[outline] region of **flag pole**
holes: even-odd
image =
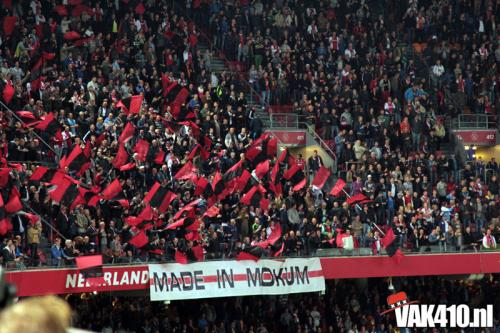
[[[381,229],[380,229],[376,223],[372,222],[371,221],[371,225],[377,229],[381,234],[384,238],[385,234]],[[345,195],[349,198],[352,196],[350,195],[349,195],[347,191],[343,188],[342,190]],[[357,203],[354,205],[360,210],[362,210],[361,206]]]
[[[14,116],[15,119],[19,121],[25,126],[27,125],[22,119],[15,114],[15,112],[8,107],[2,102],[0,100],[0,105],[1,105]],[[31,133],[32,133],[46,146],[53,152],[57,155],[57,152],[44,140],[33,130]]]

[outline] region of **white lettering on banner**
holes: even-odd
[[[263,260],[257,262],[251,261],[200,262],[186,265],[178,264],[157,264],[149,265],[151,301],[157,301],[206,298],[253,295],[272,295],[325,291],[325,282],[319,258],[311,258],[309,259]]]
[[[398,327],[416,328],[443,328],[447,327],[456,328],[478,328],[493,327],[493,305],[487,305],[486,308],[471,308],[464,304],[447,306],[443,305],[412,304],[404,306],[395,309],[396,321]]]
[[[139,270],[135,271],[111,272],[107,271],[103,273],[103,277],[104,283],[97,285],[97,287],[117,286],[136,285],[140,284],[141,285],[147,284],[149,279],[149,275],[147,270]],[[68,289],[91,287],[82,274],[78,273],[70,273],[72,274],[67,274],[65,288]]]

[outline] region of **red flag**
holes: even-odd
[[[162,213],[166,212],[170,204],[173,200],[177,198],[177,195],[169,190],[168,188],[161,186],[159,182],[155,182],[155,183],[148,192],[143,201],[149,204],[153,207],[156,207]]]
[[[66,33],[65,33],[63,37],[66,40],[72,40],[79,39],[81,36],[78,32],[74,31],[70,31]]]
[[[129,114],[138,114],[142,105],[144,97],[145,96],[139,95],[136,95],[125,98],[118,102],[116,106],[121,108],[124,113],[128,115]]]
[[[138,216],[138,218],[142,219],[144,221],[149,221],[153,219],[153,211],[150,205],[147,205],[141,212]]]
[[[135,8],[135,12],[140,15],[143,15],[145,11],[145,7],[144,6],[142,3],[139,3]]]
[[[15,93],[15,89],[14,88],[10,83],[6,82],[7,83],[3,83],[2,96],[3,99],[6,104],[9,104],[11,101]]]
[[[160,164],[160,165],[164,163],[165,162],[166,152],[161,149],[160,149],[154,159],[155,164]]]
[[[243,250],[237,255],[236,259],[239,260],[250,260],[257,261],[261,258],[263,254],[263,250],[261,247],[255,246],[249,246]]]
[[[186,254],[178,250],[176,250],[175,255],[175,260],[177,263],[184,264],[188,264],[188,259]]]
[[[17,17],[13,16],[6,16],[5,18],[4,16],[3,29],[6,36],[10,36],[13,32],[15,29],[15,25],[17,21]]]
[[[102,272],[103,260],[102,255],[93,255],[91,256],[84,256],[76,257],[76,265],[80,272],[87,281],[92,285],[97,285],[103,281],[103,270]]]
[[[138,156],[137,155],[138,160],[142,161],[146,161],[146,158],[149,151],[150,145],[147,140],[139,139],[135,145],[133,150]]]
[[[30,111],[16,111],[16,113],[19,117],[31,120],[36,120],[36,118],[34,114]]]
[[[332,189],[329,194],[333,196],[338,196],[344,188],[346,184],[344,180],[339,178],[336,183],[334,187]]]
[[[125,143],[131,138],[135,135],[135,131],[136,129],[134,125],[130,122],[128,122],[125,126],[119,138],[119,142],[123,144],[124,143]]]
[[[127,152],[123,143],[119,146],[119,147],[117,152],[113,160],[113,167],[120,169],[128,160],[129,156]]]
[[[0,220],[0,235],[4,235],[13,230],[13,227],[10,221],[6,218]]]
[[[136,163],[134,162],[132,162],[121,166],[119,169],[121,171],[126,171],[134,169],[136,167]]]
[[[123,208],[128,209],[130,208],[130,204],[128,200],[126,199],[118,199],[120,200],[116,200]]]
[[[28,213],[25,212],[24,215],[29,221],[31,225],[35,225],[40,219],[40,217],[39,216],[34,214]]]
[[[289,181],[290,181],[293,186],[293,191],[298,191],[302,189],[307,184],[307,180],[302,169],[301,168],[298,164],[294,164],[292,167],[285,171],[285,172],[282,177]]]
[[[361,193],[360,193],[358,194],[357,194],[348,198],[346,201],[349,205],[351,205],[357,203],[361,201],[367,200],[367,197]]]
[[[23,209],[23,206],[18,195],[15,195],[11,192],[9,199],[9,200],[5,205],[5,211],[8,213],[13,214]]]
[[[259,184],[254,186],[241,198],[240,202],[246,205],[251,205],[255,207],[259,206],[261,203],[262,198],[263,200],[264,193],[267,191]]]
[[[203,248],[201,245],[198,245],[191,248],[191,249],[196,260],[199,261],[203,261],[204,257]]]
[[[321,189],[327,180],[331,173],[331,171],[327,168],[323,166],[322,165],[316,174],[311,184],[312,185],[317,187]]]
[[[141,230],[141,231],[130,239],[129,243],[137,248],[141,248],[148,244],[149,240],[147,236],[143,230]]]
[[[267,156],[272,158],[273,157],[277,155],[277,149],[278,141],[276,137],[272,137],[274,138],[269,139],[266,149]]]
[[[101,195],[104,200],[111,200],[118,196],[123,190],[120,182],[119,179],[116,179],[112,182],[111,182],[101,194]]]
[[[11,168],[0,168],[0,188],[5,187],[6,187],[9,181]]]
[[[396,264],[400,264],[400,263],[404,257],[404,255],[400,248],[398,248],[395,253],[392,257]]]
[[[214,205],[207,209],[203,215],[204,218],[206,216],[211,217],[216,217],[219,213],[220,211],[218,207]]]
[[[255,169],[255,173],[258,178],[261,179],[267,174],[270,168],[270,165],[269,160],[266,160],[265,162],[259,163]]]
[[[200,199],[195,199],[186,205],[182,208],[174,215],[174,219],[179,219],[185,213],[187,213],[188,216],[192,217],[196,214],[194,214],[196,206],[197,206],[200,201]]]
[[[174,178],[177,180],[186,180],[195,178],[197,169],[196,168],[192,163],[193,162],[189,161],[175,174]]]
[[[57,14],[62,17],[62,16],[66,16],[68,15],[68,11],[66,7],[63,5],[57,5],[59,6],[55,6],[54,11],[56,11]]]
[[[381,244],[386,248],[390,246],[395,239],[395,235],[392,228],[389,228],[386,233],[384,237],[380,239]]]

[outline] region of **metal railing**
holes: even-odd
[[[497,115],[479,114],[461,114],[454,120],[452,126],[456,129],[497,129]]]
[[[374,254],[372,247],[359,247],[347,250],[342,248],[320,248],[311,251],[301,250],[300,252],[282,256],[279,258],[305,258],[316,257],[323,258],[328,257],[332,258],[337,257],[351,257],[354,259],[357,257],[363,257],[386,256],[387,252],[382,248],[378,254]],[[484,249],[478,240],[476,245],[449,245],[445,243],[438,245],[428,245],[422,246],[418,249],[406,249],[402,248],[405,256],[420,255],[473,253],[484,252],[500,252],[500,248],[494,249]],[[115,257],[103,255],[104,266],[108,267],[117,266],[130,266],[147,264],[152,263],[175,263],[174,259],[163,256],[150,256]],[[8,271],[19,271],[61,268],[67,267],[68,268],[76,267],[74,260],[67,261],[61,260],[56,264],[51,260],[50,253],[47,253],[47,262],[40,266],[35,266],[9,264],[2,266]],[[233,257],[229,257],[224,255],[214,257],[209,254],[202,260],[205,261],[237,260]],[[270,258],[276,258],[263,256],[262,259]]]
[[[297,114],[289,113],[271,113],[273,114],[269,114],[270,122],[270,127],[273,128],[299,129],[299,119]]]

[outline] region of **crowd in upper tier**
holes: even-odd
[[[239,252],[261,246],[265,255],[314,255],[318,250],[340,247],[349,252],[358,247],[370,248],[375,255],[381,252],[383,234],[392,227],[402,251],[424,252],[436,248],[442,251],[494,249],[499,236],[498,163],[474,158],[465,165],[442,147],[449,134],[444,121],[464,112],[493,115],[498,113],[500,47],[497,20],[500,15],[499,2],[475,0],[335,1],[278,0],[110,1],[98,0],[36,1],[4,1],[1,14],[3,26],[0,42],[1,107],[0,116],[0,241],[2,265],[19,268],[28,265],[72,265],[76,256],[103,252],[107,261],[174,260],[179,253],[191,260],[237,257]],[[326,162],[318,154],[276,149],[257,111],[270,105],[286,105],[324,139],[335,154],[336,175],[346,181],[345,192],[336,197],[310,184]],[[217,72],[212,63],[223,55],[236,70]],[[365,195],[364,203],[349,205],[345,197]],[[297,177],[303,177],[307,183],[297,187]],[[260,104],[250,104],[249,95]],[[259,96],[250,94],[249,85]]]

